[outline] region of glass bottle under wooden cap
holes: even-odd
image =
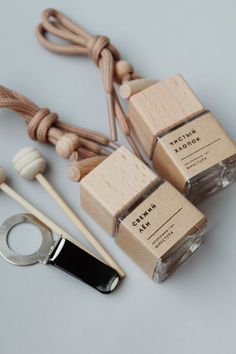
[[[226,187],[236,179],[236,146],[215,118],[213,114],[207,110],[203,106],[181,75],[176,75],[166,80],[154,83],[142,90],[131,95],[129,102],[128,114],[131,125],[134,132],[159,174],[170,182],[187,197],[192,201],[196,201]]]
[[[110,234],[114,236],[119,246],[154,280],[162,281],[180,264],[190,256],[201,244],[205,235],[206,218],[198,209],[168,182],[162,180],[146,165],[135,156],[125,147],[120,147],[86,176],[81,180],[81,206],[92,218]]]

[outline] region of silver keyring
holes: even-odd
[[[12,264],[20,266],[25,266],[34,264],[39,263],[46,263],[49,254],[51,250],[55,243],[53,239],[53,235],[51,230],[37,219],[33,216],[29,214],[19,214],[13,216],[9,218],[4,222],[0,228],[0,255],[7,261]],[[40,248],[35,252],[31,254],[27,255],[21,255],[17,254],[9,247],[8,238],[11,231],[14,227],[22,223],[26,223],[31,224],[37,227],[40,231],[42,235],[42,242]]]

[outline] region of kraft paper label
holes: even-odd
[[[165,182],[124,219],[121,223],[118,231],[117,242],[122,249],[132,258],[152,277],[158,260],[162,260],[167,254],[171,254],[173,247],[175,250],[180,241],[192,230],[195,232],[205,220],[204,215],[185,198],[171,185],[167,182]]]
[[[203,172],[209,168],[236,154],[236,146],[210,112],[184,125],[161,138],[158,141],[154,158],[155,160],[154,165],[161,170],[162,175],[167,177],[170,173],[172,183],[174,183],[180,190],[184,189],[185,182],[191,178]]]

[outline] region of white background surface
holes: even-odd
[[[199,204],[199,208],[209,217],[209,228],[207,242],[194,256],[163,284],[155,284],[119,249],[111,238],[79,209],[79,185],[74,184],[66,178],[68,163],[57,157],[52,147],[38,145],[29,141],[23,121],[12,112],[0,110],[0,164],[6,168],[10,184],[74,235],[79,234],[64,215],[35,182],[29,183],[17,177],[11,165],[11,158],[17,150],[29,144],[38,146],[48,159],[50,167],[46,176],[79,213],[127,272],[127,277],[118,290],[109,296],[101,295],[75,279],[49,266],[38,265],[24,268],[14,267],[0,258],[0,354],[53,354],[75,353],[88,354],[141,354],[145,353],[172,354],[203,353],[236,354],[236,311],[235,307],[236,291],[235,273],[236,261],[236,235],[235,230],[236,184]],[[235,66],[236,6],[235,1],[198,0],[160,1],[110,1],[106,0],[62,1],[0,0],[0,80],[2,84],[21,92],[41,106],[46,106],[59,113],[63,120],[102,131],[107,132],[106,108],[99,72],[93,63],[86,58],[58,56],[48,52],[37,43],[34,34],[34,28],[39,21],[42,10],[48,7],[58,8],[93,33],[107,34],[121,52],[123,57],[129,60],[143,76],[162,79],[180,71],[202,100],[206,107],[213,111],[236,141],[236,87]],[[10,216],[24,210],[1,193],[0,198],[0,223]],[[32,228],[21,227],[22,235],[31,237]]]

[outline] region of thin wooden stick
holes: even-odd
[[[124,277],[124,273],[122,270],[98,241],[88,228],[84,224],[72,209],[68,205],[59,194],[52,186],[43,175],[43,173],[46,167],[46,161],[41,152],[34,148],[29,147],[21,150],[17,153],[13,159],[13,164],[18,174],[22,177],[28,180],[36,179],[42,186],[52,197],[81,232],[84,236],[97,251],[108,265],[109,265],[116,270],[120,277]],[[96,157],[101,159],[104,157]]]
[[[86,248],[77,240],[51,220],[40,211],[32,205],[25,199],[15,191],[7,184],[4,182],[0,184],[0,189],[9,196],[17,202],[29,212],[43,223],[57,234],[62,237],[66,239],[82,249],[94,257],[98,259],[98,257],[91,252],[91,251]]]
[[[120,277],[124,277],[125,274],[119,266],[112,258],[104,248],[98,241],[87,227],[83,223],[80,219],[76,214],[68,205],[42,174],[37,174],[36,177],[37,180],[42,186],[52,197],[65,213],[91,244],[98,252],[107,263],[108,264],[117,271]]]
[[[117,132],[115,120],[115,115],[114,110],[113,99],[114,99],[112,94],[111,93],[107,93],[106,95],[107,105],[108,111],[109,121],[111,136],[111,140],[113,141],[117,141]]]

